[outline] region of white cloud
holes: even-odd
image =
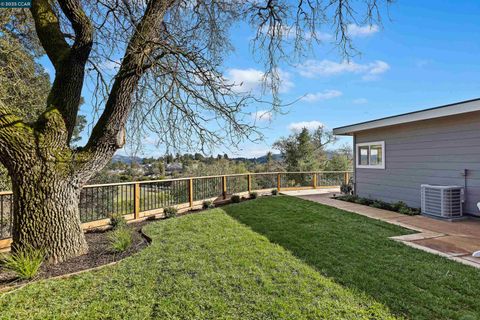
[[[271,120],[273,116],[272,112],[271,112],[267,110],[260,110],[255,112],[254,112],[251,114],[253,119],[256,121],[269,121]]]
[[[311,130],[317,129],[318,127],[322,127],[324,126],[321,122],[317,121],[305,121],[301,122],[297,122],[289,124],[288,129],[294,131],[300,131],[304,128]]]
[[[384,73],[390,69],[390,67],[386,62],[382,61],[375,61],[374,63],[370,64],[370,68],[362,78],[364,80],[377,80],[379,75]]]
[[[338,97],[342,95],[342,92],[337,90],[324,90],[323,92],[311,93],[309,93],[302,97],[301,100],[307,102],[315,102],[327,100],[332,99]]]
[[[367,80],[371,80],[374,78],[390,69],[390,66],[386,62],[379,60],[365,64],[361,64],[350,61],[337,62],[329,60],[308,60],[298,66],[298,71],[303,77],[312,78],[319,76],[330,76],[348,73],[363,74],[363,79]]]
[[[368,72],[368,73],[373,74],[381,74],[385,72],[390,69],[390,67],[386,62],[377,60],[379,61],[376,61],[372,64],[370,64],[370,69]]]
[[[316,32],[315,35],[318,40],[323,41],[328,41],[333,39],[333,38],[332,34],[323,32]]]
[[[348,34],[352,37],[366,37],[378,32],[379,30],[379,26],[374,24],[375,25],[370,25],[360,26],[356,24],[349,24],[347,28],[347,30]]]
[[[227,72],[226,77],[231,83],[235,85],[233,89],[238,92],[249,92],[259,90],[261,89],[264,79],[264,72],[257,69],[250,68],[246,69],[229,69]],[[280,79],[280,83],[279,92],[283,93],[287,92],[294,87],[294,83],[291,78],[293,78],[291,74],[279,68],[278,73]]]
[[[368,103],[368,100],[365,98],[356,98],[358,99],[354,99],[353,102],[355,104],[364,104]]]
[[[247,92],[252,91],[261,87],[262,82],[264,73],[259,70],[251,68],[247,69],[229,69],[226,76],[228,80],[232,82],[235,86],[236,91],[243,92]]]

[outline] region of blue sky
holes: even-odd
[[[275,140],[290,133],[292,128],[322,124],[330,129],[339,126],[474,98],[480,97],[480,62],[478,56],[480,49],[480,24],[477,19],[480,14],[480,0],[448,1],[411,1],[403,0],[392,4],[389,11],[390,18],[384,18],[383,27],[373,26],[352,26],[351,31],[355,46],[362,53],[349,62],[343,61],[326,39],[325,44],[314,48],[314,55],[296,65],[283,65],[284,81],[281,97],[286,103],[306,96],[294,104],[284,109],[285,114],[270,114],[262,112],[266,106],[251,106],[252,117],[258,111],[266,140],[257,144],[249,142],[241,145],[241,149],[235,152],[227,151],[231,156],[262,156],[268,151]],[[226,75],[254,90],[259,84],[257,80],[262,71],[262,66],[255,63],[248,46],[253,33],[246,28],[235,28],[231,34],[236,51],[225,59]],[[159,156],[165,151],[148,144],[145,149],[145,155]],[[90,115],[88,102],[82,109],[82,113]],[[347,138],[343,138],[337,145],[352,142]],[[220,147],[212,153],[222,153],[226,150]],[[52,67],[45,63],[50,71]]]

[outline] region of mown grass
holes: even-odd
[[[388,306],[395,314],[414,319],[458,319],[469,320],[480,319],[480,270],[451,261],[444,258],[411,248],[387,238],[388,237],[410,233],[409,230],[330,207],[297,198],[281,196],[260,199],[226,207],[225,211],[230,215],[259,233],[264,235],[272,242],[282,246],[326,276],[347,287],[365,293]]]
[[[145,231],[154,240],[150,247],[118,264],[95,272],[89,272],[66,279],[41,281],[0,297],[0,319],[7,319],[391,319],[391,315],[386,307],[363,294],[346,289],[319,274],[316,270],[284,249],[231,218],[220,208],[201,213],[154,223],[148,226]],[[247,215],[235,214],[244,209],[252,210],[252,214],[266,217],[279,206],[270,207],[274,202],[262,199],[231,207],[229,212],[233,215],[247,219]],[[292,225],[292,234],[306,227]],[[280,214],[280,221],[288,216]],[[285,198],[279,198],[280,203],[285,203]]]

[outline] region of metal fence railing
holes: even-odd
[[[228,199],[232,194],[273,189],[286,190],[340,186],[344,182],[348,182],[351,171],[326,171],[324,172],[289,172],[253,173],[200,177],[134,182],[91,185],[85,187],[81,190],[79,207],[81,222],[86,223],[101,221],[119,215],[126,216],[130,219],[137,219],[162,212],[164,207],[175,206],[193,207],[203,200]],[[13,196],[11,192],[0,192],[0,241],[11,238],[13,211]]]

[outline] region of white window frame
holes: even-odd
[[[385,141],[376,141],[372,142],[356,143],[356,150],[355,154],[356,154],[355,160],[356,168],[377,169],[385,169],[385,164],[386,160],[385,155]],[[360,155],[359,148],[363,146],[369,146],[369,152],[368,156],[370,162],[370,147],[374,145],[381,145],[382,149],[382,163],[378,165],[363,165],[359,164]]]

